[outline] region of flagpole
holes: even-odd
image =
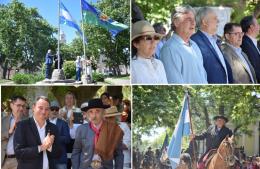
[[[84,57],[85,61],[87,59],[86,54],[85,41],[85,37],[84,33],[85,35],[84,31],[83,16],[82,5],[82,1],[80,0],[81,14],[81,20],[82,34],[83,38],[82,36],[83,41],[82,39],[83,43],[83,47]]]
[[[88,79],[87,64],[87,62],[86,62],[88,58],[87,58],[86,54],[85,39],[84,27],[83,16],[82,4],[82,0],[80,0],[81,15],[81,19],[82,35],[83,36],[82,39],[83,45],[84,61],[83,68],[84,66],[83,70],[84,70],[82,79],[84,84],[85,81],[86,83],[90,83]]]
[[[193,133],[193,127],[191,117],[191,113],[190,102],[189,91],[188,90],[184,91],[186,92],[188,104],[189,113],[190,123],[191,133],[193,136],[194,131]],[[195,144],[194,140],[192,140],[193,153],[195,164],[197,163],[196,153]]]
[[[58,0],[58,54],[57,52],[58,56],[58,70],[60,70],[60,0]]]

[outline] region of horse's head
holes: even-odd
[[[223,161],[227,164],[225,165],[232,166],[235,164],[234,146],[234,138],[233,136],[231,137],[226,136],[226,137],[221,143],[218,149],[218,154]]]

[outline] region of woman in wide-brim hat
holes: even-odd
[[[154,58],[155,51],[157,44],[162,37],[162,35],[158,33],[156,33],[154,29],[150,23],[146,21],[142,20],[144,21],[139,21],[133,24],[132,27],[132,52],[131,73],[132,83],[137,84],[167,84],[167,80],[165,70],[163,65],[161,61],[157,59]]]

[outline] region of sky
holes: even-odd
[[[141,140],[145,141],[143,140],[148,140],[149,142],[153,142],[155,140],[160,136],[161,136],[161,133],[165,133],[166,132],[166,128],[162,127],[158,127],[158,128],[153,129],[150,131],[150,135],[143,134]]]
[[[49,24],[57,28],[58,28],[58,0],[17,0],[25,4],[25,6],[30,7],[37,8],[39,13],[43,18],[47,20]],[[80,24],[81,17],[80,10],[80,0],[61,0],[66,7],[69,11],[72,16],[77,22],[77,24]],[[76,36],[76,29],[69,27],[65,25],[61,25],[61,31],[65,31],[64,32],[66,36],[67,43],[70,43]],[[1,5],[2,4],[6,4],[11,2],[11,0],[0,0]],[[85,0],[91,3],[95,3],[98,1],[96,0]]]

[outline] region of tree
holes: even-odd
[[[124,30],[118,34],[114,39],[109,32],[109,31],[99,26],[92,25],[84,23],[85,35],[87,39],[86,52],[87,57],[92,59],[96,63],[101,59],[101,61],[106,63],[106,65],[112,69],[115,75],[119,75],[120,73],[119,65],[123,65],[128,66],[130,61],[129,56],[130,56],[129,51],[129,38],[130,36],[129,29]],[[105,0],[98,2],[95,6],[104,13],[114,20],[124,24],[129,25],[129,2],[122,0],[115,1],[111,0]],[[78,50],[83,44],[75,43]]]
[[[248,126],[255,123],[260,118],[260,99],[251,94],[254,92],[260,93],[260,88],[257,86],[133,86],[133,111],[134,117],[133,121],[135,125],[134,132],[136,134],[142,135],[144,133],[148,133],[153,129],[159,127],[166,127],[173,131],[178,119],[180,113],[185,92],[189,90],[190,98],[190,104],[193,124],[195,132],[199,133],[207,128],[211,124],[211,120],[213,116],[221,113],[228,117],[233,126],[232,128],[235,132],[235,134],[245,133],[250,134],[251,132]]]
[[[55,33],[55,29],[50,26],[38,13],[37,9],[33,8],[29,8],[25,7],[23,3],[13,0],[12,2],[6,5],[0,5],[0,16],[1,14],[0,23],[1,24],[0,31],[0,47],[1,59],[0,64],[3,69],[2,77],[5,79],[7,74],[7,70],[16,67],[23,68],[29,73],[30,73],[38,69],[38,68],[44,60],[44,57],[48,49],[56,49],[56,40],[53,36],[53,33]]]
[[[233,12],[231,16],[231,21],[236,22],[240,22],[241,19],[246,15],[250,15],[254,14],[257,18],[260,15],[259,4],[258,0],[231,0],[233,1],[227,0],[173,0],[135,0],[136,2],[140,7],[146,19],[153,22],[161,22],[166,23],[170,17],[170,13],[178,6],[182,4],[188,4],[194,7],[207,6],[225,6],[230,7],[234,9]]]

